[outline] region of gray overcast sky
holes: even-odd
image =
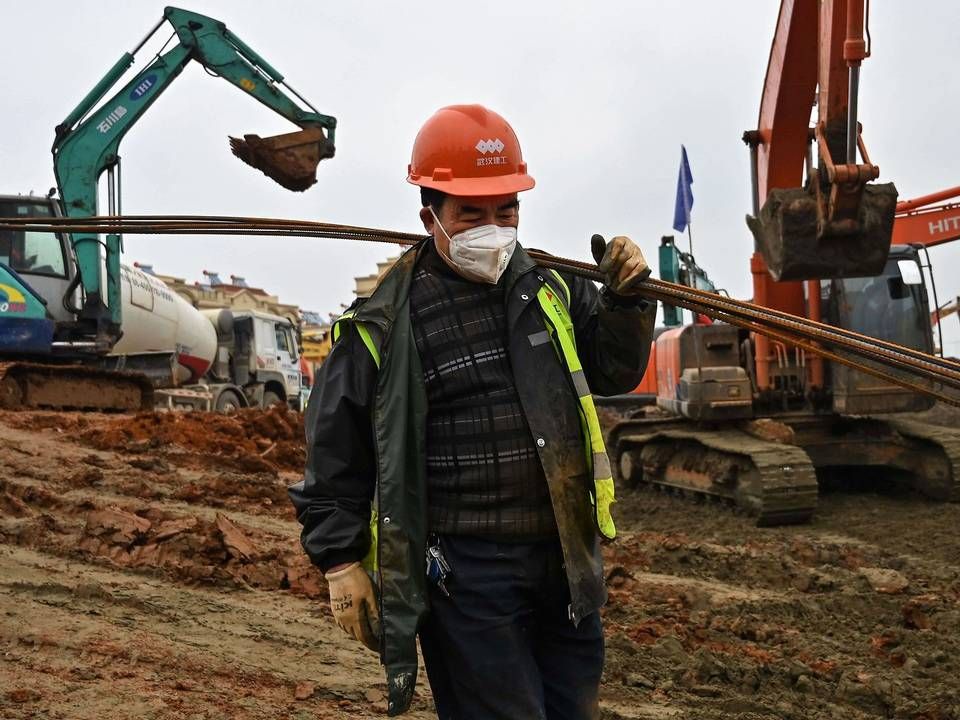
[[[742,217],[750,210],[748,153],[739,136],[756,125],[760,94],[779,4],[776,0],[640,2],[415,2],[266,2],[191,0],[187,8],[218,18],[277,68],[316,108],[339,119],[337,158],[320,164],[318,184],[303,194],[289,193],[231,156],[226,135],[280,133],[295,128],[222,80],[207,76],[199,66],[190,66],[122,141],[124,210],[129,213],[198,213],[293,217],[419,231],[417,191],[404,181],[411,145],[419,126],[438,106],[478,101],[500,112],[513,124],[538,187],[523,195],[521,243],[585,259],[591,233],[629,234],[654,263],[660,235],[670,234],[680,143],[687,145],[694,181],[693,232],[696,256],[717,283],[739,297],[750,297],[748,260],[753,244]],[[132,48],[163,13],[160,2],[3,2],[0,95],[6,99],[0,121],[0,193],[44,192],[54,184],[50,149],[54,128],[122,53]],[[860,115],[872,158],[905,198],[960,184],[955,130],[960,104],[958,81],[960,6],[951,0],[879,0],[870,6],[874,56],[863,64]],[[329,312],[352,299],[353,276],[369,273],[392,248],[326,240],[126,237],[126,261],[152,262],[158,270],[196,280],[204,269],[236,274],[307,309]],[[960,294],[959,250],[949,246],[933,251],[941,299]],[[169,34],[167,25],[139,56],[133,71],[144,68]],[[947,350],[960,355],[960,330],[952,332],[953,319]]]

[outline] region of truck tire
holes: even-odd
[[[217,398],[215,407],[215,411],[227,414],[235,412],[244,406],[243,402],[237,394],[230,390],[224,390]]]
[[[283,399],[275,392],[268,390],[263,393],[262,404],[262,408],[268,408],[274,405],[284,403]]]

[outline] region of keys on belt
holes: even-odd
[[[450,593],[446,587],[445,582],[446,578],[452,572],[449,564],[445,558],[438,538],[433,537],[426,550],[426,572],[428,579],[436,585],[445,596],[449,597]]]

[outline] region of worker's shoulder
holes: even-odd
[[[368,297],[357,297],[349,306],[345,307],[341,313],[335,319],[335,324],[343,321],[352,319],[363,305],[368,299]]]
[[[576,275],[568,271],[552,268],[540,261],[540,258],[551,258],[558,257],[547,251],[532,247],[530,248],[524,248],[527,253],[537,253],[537,258],[531,257],[531,259],[540,271],[547,274],[544,276],[558,281],[563,285],[572,289],[580,278]]]
[[[353,314],[369,300],[369,296],[360,296],[355,298],[351,304],[344,311],[343,315]]]
[[[538,248],[530,247],[531,248],[523,247],[524,251],[537,268],[550,275],[563,278],[566,282],[570,282],[573,277],[570,273],[549,267],[549,263],[545,263],[542,261],[557,257],[549,252]]]

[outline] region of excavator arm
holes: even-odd
[[[879,175],[879,168],[871,162],[861,135],[857,114],[860,64],[869,54],[864,38],[865,0],[782,0],[765,81],[757,130],[743,134],[752,151],[754,210],[747,220],[766,269],[775,281],[807,280],[816,278],[869,276],[879,273],[886,263],[897,193],[892,184],[871,184]],[[820,160],[814,171],[809,145],[813,142]],[[818,118],[812,128],[808,125],[815,100]],[[805,188],[802,180],[806,164],[808,180]]]
[[[764,83],[757,129],[745,132],[743,138],[750,148],[753,212],[746,220],[755,238],[755,251],[751,259],[754,302],[815,320],[821,320],[819,278],[875,275],[882,271],[888,255],[896,201],[895,186],[868,183],[879,176],[879,168],[871,163],[860,133],[857,111],[860,65],[870,52],[864,40],[866,0],[782,0]],[[756,336],[756,381],[761,392],[771,387],[772,348],[767,338]],[[812,360],[809,379],[813,387],[824,387],[824,366],[819,359]],[[817,111],[816,123],[809,126],[815,102]],[[814,168],[814,147],[820,160]]]
[[[98,213],[98,180],[105,171],[109,173],[109,214],[120,214],[119,145],[124,136],[192,60],[199,62],[210,74],[223,78],[303,129],[269,139],[247,134],[243,140],[231,138],[233,153],[290,190],[303,191],[315,182],[315,169],[320,160],[334,156],[335,118],[320,113],[287,84],[281,74],[218,20],[182,9],[167,7],[162,18],[132,52],[125,53],[64,121],[57,126],[53,149],[55,173],[65,215],[77,219]],[[97,234],[78,233],[71,237],[77,260],[77,282],[83,287],[83,307],[77,309],[78,319],[75,336],[78,343],[92,343],[96,352],[108,351],[119,337],[121,320],[120,275],[121,237],[107,234],[104,244],[106,258],[101,261],[101,242]],[[135,55],[166,21],[174,28],[177,45],[155,58],[151,64],[104,102],[100,102],[133,63]],[[305,109],[281,90],[281,85],[309,109]],[[102,296],[106,285],[106,302]]]
[[[892,244],[918,244],[929,247],[960,239],[960,202],[951,202],[938,205],[932,204],[960,197],[960,186],[898,203],[892,239]]]

